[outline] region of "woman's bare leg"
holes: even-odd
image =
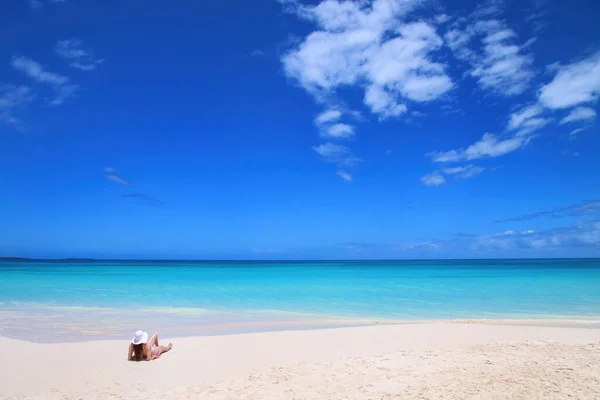
[[[150,348],[153,346],[159,346],[158,336],[157,333],[154,333],[148,341],[147,344]]]
[[[158,356],[171,350],[173,344],[169,343],[168,346],[159,346],[154,350],[157,352],[157,356]]]

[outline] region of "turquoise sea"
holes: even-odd
[[[127,337],[138,328],[174,335],[194,335],[327,326],[356,325],[375,322],[444,319],[503,319],[600,321],[600,259],[520,259],[513,260],[389,261],[273,262],[107,261],[0,261],[0,335],[38,341],[80,340],[94,338]]]

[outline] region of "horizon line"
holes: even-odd
[[[94,258],[80,257],[46,258],[14,257],[13,256],[5,257],[0,255],[0,261],[57,261],[80,262],[91,262],[95,261],[108,262],[174,262],[362,262],[423,261],[483,261],[504,260],[508,261],[519,260],[599,260],[600,257],[523,257],[481,258],[452,258],[392,259],[387,258],[343,259],[200,259],[175,259],[127,258]]]

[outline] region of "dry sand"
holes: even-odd
[[[174,350],[153,362],[126,362],[127,341],[110,341],[55,344],[36,344],[0,337],[0,399],[342,399],[600,399],[600,330],[591,328],[519,326],[433,322],[429,323],[303,331],[294,331],[173,339]],[[170,338],[160,338],[164,345]]]

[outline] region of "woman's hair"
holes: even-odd
[[[134,360],[137,361],[141,361],[143,358],[143,348],[144,344],[143,343],[139,343],[141,344],[133,345],[134,353]]]

